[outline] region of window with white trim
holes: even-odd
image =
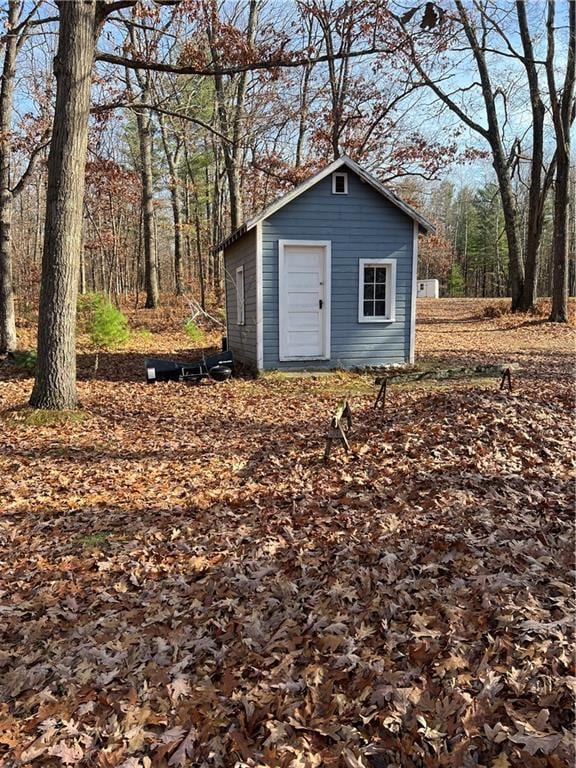
[[[236,269],[236,303],[237,325],[245,325],[245,295],[244,272],[244,267],[242,265]]]
[[[332,174],[332,194],[348,194],[348,173],[336,172]]]
[[[396,261],[392,259],[359,259],[359,295],[358,322],[393,322],[395,318],[396,280]]]

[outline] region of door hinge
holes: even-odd
[[[321,298],[319,301],[319,309],[322,309],[323,307],[323,301]]]

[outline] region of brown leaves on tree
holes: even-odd
[[[425,357],[520,362],[512,393],[498,391],[498,380],[457,381],[389,386],[385,412],[373,411],[373,377],[344,374],[294,380],[280,376],[193,387],[176,384],[148,386],[141,381],[144,348],[102,359],[98,378],[79,382],[86,418],[63,425],[29,424],[26,412],[7,410],[26,401],[31,380],[2,373],[0,561],[0,761],[4,765],[148,768],[155,766],[363,766],[516,766],[564,768],[573,764],[572,703],[574,694],[571,571],[573,563],[571,328],[555,328],[535,317],[480,318],[486,301],[424,301],[417,348]],[[355,460],[336,450],[327,467],[320,461],[329,412],[346,391],[353,402]],[[186,339],[160,332],[138,343],[172,355]],[[91,355],[80,355],[80,372],[89,372]]]
[[[446,12],[436,2],[426,2],[428,3],[413,7],[400,16],[400,20],[402,24],[408,24],[418,13],[422,11],[422,16],[419,24],[420,28],[426,31],[434,29],[441,26]]]

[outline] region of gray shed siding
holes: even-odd
[[[265,369],[289,369],[386,365],[405,362],[409,359],[412,289],[413,221],[348,169],[348,195],[332,195],[332,179],[329,175],[262,223],[263,333],[264,346],[263,363]],[[292,240],[330,240],[332,255],[331,282],[331,357],[330,361],[292,362],[279,362],[278,241],[282,239]],[[396,321],[391,323],[358,323],[359,258],[390,258],[396,260]]]
[[[257,367],[256,296],[256,228],[226,248],[224,261],[225,273],[228,345],[237,359],[251,367]],[[245,304],[245,325],[237,325],[237,300],[235,284],[236,270],[240,266],[244,266]]]

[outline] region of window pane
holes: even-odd
[[[373,316],[374,314],[374,303],[371,301],[364,301],[364,316]]]
[[[378,316],[385,316],[386,312],[385,301],[376,301],[375,304],[375,314]]]
[[[377,267],[376,270],[376,279],[375,281],[379,283],[385,283],[386,281],[386,274],[387,270],[386,267]]]
[[[375,271],[374,267],[364,267],[364,282],[367,283],[374,283],[374,275]]]
[[[375,286],[371,284],[368,284],[364,286],[364,300],[373,299],[374,297],[374,290]]]
[[[384,284],[377,284],[375,287],[375,297],[376,299],[385,300],[386,298],[386,285]]]

